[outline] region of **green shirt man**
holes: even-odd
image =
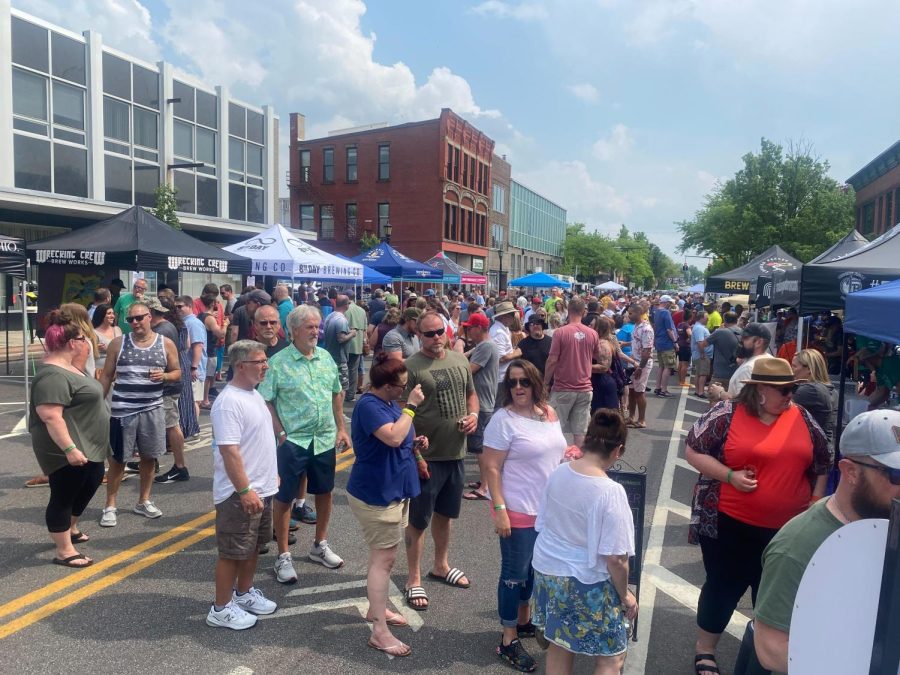
[[[143,279],[137,279],[134,284],[132,293],[121,294],[117,301],[114,310],[120,328],[124,334],[132,332],[129,324],[126,320],[130,306],[143,298],[147,290],[147,282]]]

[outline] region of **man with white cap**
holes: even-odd
[[[889,517],[892,499],[900,498],[900,412],[885,409],[863,413],[851,420],[840,438],[841,459],[838,464],[842,477],[834,494],[812,504],[810,508],[787,523],[772,540],[763,553],[763,570],[755,608],[755,619],[745,635],[735,672],[740,673],[742,658],[752,659],[747,646],[755,646],[755,654],[763,667],[778,673],[787,673],[790,622],[795,599],[803,575],[813,555],[829,536],[844,525],[858,520]]]

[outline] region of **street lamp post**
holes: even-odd
[[[503,250],[499,248],[497,252],[499,259],[498,284],[498,291],[503,290],[502,285],[503,263]]]

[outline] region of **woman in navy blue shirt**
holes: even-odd
[[[428,447],[425,436],[415,437],[412,421],[417,407],[425,398],[418,385],[409,393],[407,405],[402,410],[396,402],[407,386],[408,376],[405,364],[382,352],[375,357],[369,374],[371,387],[357,402],[352,416],[351,433],[356,458],[347,485],[348,499],[351,510],[359,522],[370,550],[367,591],[370,606],[366,618],[374,625],[368,645],[392,656],[408,656],[412,650],[391,633],[390,626],[407,626],[405,618],[400,614],[386,609],[391,571],[408,522],[409,500],[420,493],[419,471],[417,464],[419,449]]]

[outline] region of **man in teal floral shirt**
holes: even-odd
[[[290,312],[287,321],[293,344],[283,349],[271,359],[266,379],[259,385],[259,392],[268,403],[278,444],[277,459],[280,484],[274,503],[274,523],[279,549],[275,570],[277,580],[282,583],[294,583],[297,579],[288,547],[290,507],[297,494],[301,476],[307,475],[307,491],[314,495],[318,514],[314,546],[308,555],[311,560],[330,568],[342,567],[344,561],[330,549],[327,542],[327,530],[331,513],[336,459],[336,445],[342,453],[350,447],[350,439],[344,427],[343,406],[343,393],[337,368],[331,356],[317,345],[321,315],[315,306],[301,305]]]

